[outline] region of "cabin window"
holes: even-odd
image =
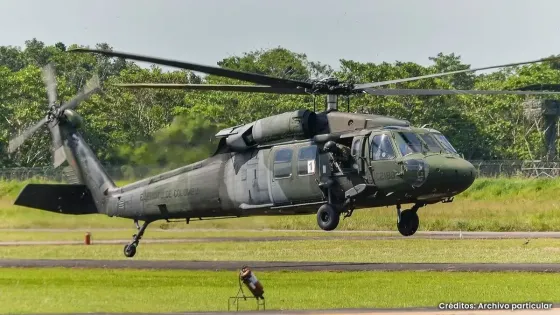
[[[370,160],[389,160],[395,158],[395,153],[391,141],[390,137],[386,134],[379,135],[375,135],[371,141]]]
[[[427,133],[423,133],[425,134],[420,134],[420,136],[422,139],[427,145],[430,152],[441,152],[442,150],[441,146],[438,143],[433,136]]]
[[[275,152],[273,170],[275,178],[287,178],[291,177],[292,173],[292,157],[293,153],[292,149],[286,149],[281,149]]]
[[[298,175],[311,175],[315,173],[316,165],[317,145],[311,145],[313,146],[304,147],[300,148],[298,156]]]

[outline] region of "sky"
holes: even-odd
[[[94,0],[1,0],[0,5],[0,30],[0,45],[23,46],[25,41],[34,38],[51,45],[57,42],[93,46],[97,43],[106,42],[116,50],[213,65],[221,59],[255,50],[281,46],[299,53],[305,53],[309,59],[329,64],[336,69],[340,59],[379,63],[383,62],[410,61],[425,65],[431,64],[428,58],[441,52],[458,54],[466,64],[477,67],[536,59],[560,53],[559,22],[560,0],[471,0],[467,1],[435,0],[285,0],[278,1],[256,0]]]

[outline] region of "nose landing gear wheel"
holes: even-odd
[[[419,218],[415,210],[408,209],[403,211],[400,216],[400,219],[397,225],[399,232],[404,236],[411,236],[416,233],[419,226]]]
[[[337,212],[334,207],[328,204],[323,204],[319,209],[317,213],[317,221],[320,228],[326,231],[334,230],[338,226],[340,219],[340,213]]]

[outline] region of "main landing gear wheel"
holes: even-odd
[[[400,220],[398,222],[397,226],[400,233],[404,236],[411,236],[417,232],[419,225],[419,218],[415,210],[409,209],[401,212],[400,216]]]
[[[332,205],[328,204],[323,204],[319,209],[317,213],[317,222],[320,228],[326,231],[330,231],[335,229],[338,225],[340,220],[340,215]]]

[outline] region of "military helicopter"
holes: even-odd
[[[462,70],[373,83],[357,84],[330,79],[311,81],[300,81],[115,51],[77,48],[68,53],[92,53],[164,65],[251,82],[258,85],[158,84],[120,84],[127,88],[160,88],[268,93],[326,95],[326,110],[319,112],[302,109],[263,118],[253,122],[220,130],[215,136],[220,139],[215,153],[204,160],[120,187],[115,184],[78,131],[84,120],[74,110],[80,102],[101,90],[99,79],[94,76],[80,93],[67,103],[58,106],[56,98],[56,84],[53,65],[47,65],[43,71],[50,104],[43,119],[10,142],[8,152],[13,152],[38,129],[46,124],[52,136],[53,163],[56,168],[65,165],[65,171],[71,175],[68,184],[28,184],[15,200],[16,205],[71,215],[96,214],[133,219],[138,231],[124,248],[125,257],[133,257],[148,225],[157,220],[175,220],[210,219],[264,215],[316,214],[318,226],[325,231],[335,230],[342,215],[349,218],[356,209],[396,205],[398,231],[404,236],[412,236],[419,227],[418,210],[423,206],[440,202],[451,202],[455,196],[469,188],[475,178],[475,170],[472,164],[462,158],[442,133],[431,128],[411,126],[408,121],[386,116],[342,112],[338,110],[338,97],[364,93],[376,95],[512,94],[522,95],[539,94],[556,94],[560,92],[520,91],[397,89],[378,89],[390,84],[509,66],[556,60],[552,58],[473,69]],[[412,204],[412,208],[401,211],[402,204]]]

